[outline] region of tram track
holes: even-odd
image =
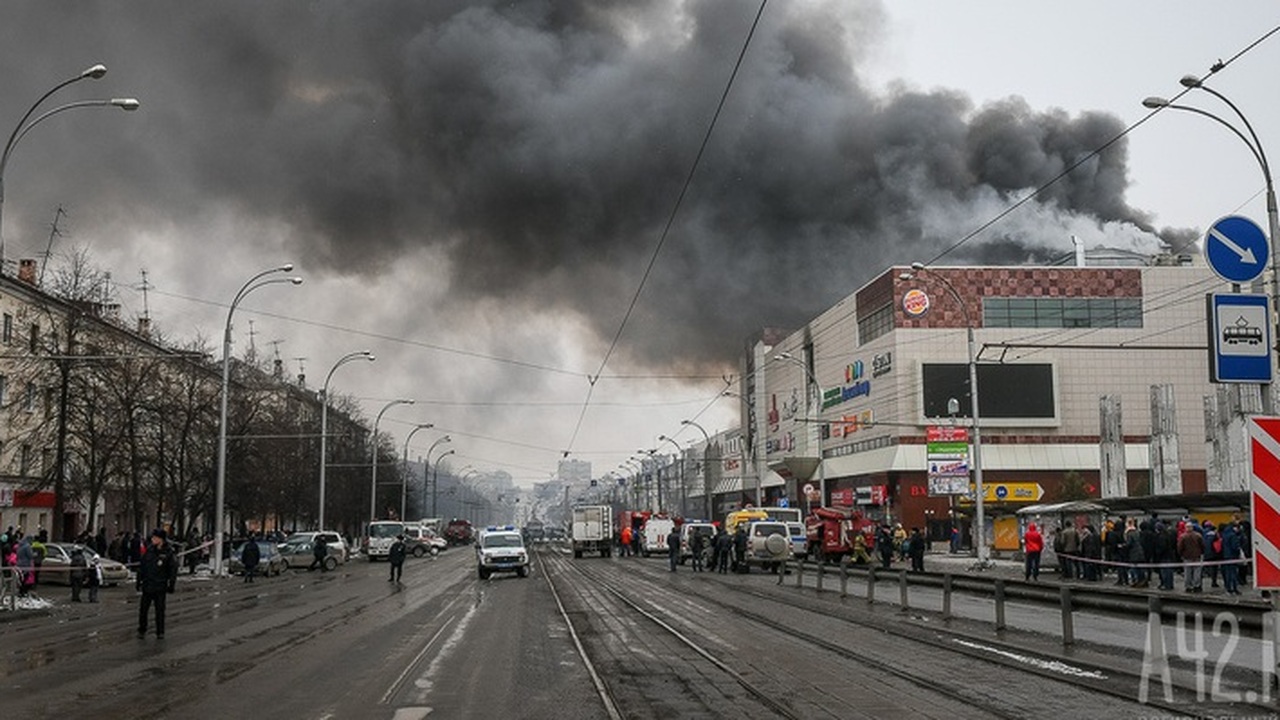
[[[783,717],[813,717],[814,707],[833,717],[844,717],[866,712],[858,702],[850,700],[846,693],[837,692],[802,677],[772,678],[772,683],[785,685],[788,689],[780,692],[778,687],[764,687],[743,677],[704,649],[722,644],[695,628],[695,623],[655,607],[648,607],[631,599],[630,595],[639,593],[608,577],[597,568],[586,569],[585,564],[557,558],[550,563],[560,572],[571,572],[591,586],[599,588],[667,633],[678,635],[681,641],[701,657],[714,661],[752,696]],[[758,613],[747,612],[712,597],[698,597],[700,601],[731,613],[743,629],[741,636],[768,637],[781,631],[789,640],[849,660],[854,676],[870,670],[879,677],[888,676],[899,681],[897,685],[918,692],[922,688],[955,704],[953,708],[963,706],[971,708],[976,717],[1025,718],[1025,708],[1014,705],[1002,706],[968,684],[956,686],[941,684],[911,668],[899,666],[901,651],[896,651],[893,658],[878,658],[860,653],[812,634],[795,632],[793,627],[780,627],[775,620]],[[780,702],[778,696],[813,700],[813,704],[802,709]],[[673,626],[682,622],[688,629],[682,632]],[[812,651],[801,652],[812,657]],[[681,590],[682,597],[690,597]]]
[[[949,689],[936,676],[914,673],[898,666],[891,658],[869,657],[865,649],[852,643],[833,640],[830,633],[819,634],[808,627],[815,618],[835,619],[860,632],[887,635],[904,647],[910,644],[919,648],[915,651],[946,659],[942,663],[960,663],[972,669],[971,677],[1003,677],[1012,671],[1040,678],[1056,685],[1132,703],[1148,712],[1159,711],[1174,715],[1211,716],[1237,715],[1242,712],[1271,711],[1268,706],[1246,702],[1252,693],[1244,693],[1244,701],[1206,701],[1197,695],[1205,690],[1174,682],[1172,698],[1163,698],[1159,675],[1151,680],[1151,691],[1143,704],[1137,705],[1142,673],[1110,665],[1105,666],[1074,657],[1067,661],[985,635],[887,619],[884,612],[868,612],[848,607],[845,603],[827,601],[801,593],[746,587],[730,582],[718,582],[704,589],[681,587],[680,594],[711,604],[745,622],[781,629],[798,640],[848,660],[921,685],[971,706],[975,704],[971,682]],[[1005,707],[983,705],[988,712],[1004,717],[1025,717],[1028,707],[1016,704]],[[643,564],[639,573],[630,573],[645,582],[662,583],[667,573]],[[977,663],[996,668],[998,672],[979,672]],[[597,574],[585,573],[594,582],[607,582]],[[619,592],[627,593],[626,587],[618,587]]]

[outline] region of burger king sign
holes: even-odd
[[[917,289],[912,289],[905,293],[902,300],[903,309],[906,314],[913,317],[919,317],[929,310],[930,300],[927,294],[921,290]]]

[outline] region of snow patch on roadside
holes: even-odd
[[[991,653],[1037,668],[1069,676],[1101,680],[1108,679],[1102,672],[1086,670],[1055,660],[1046,660],[1016,653],[989,646],[960,639],[953,639],[956,643],[966,647]]]

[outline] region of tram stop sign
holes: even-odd
[[[1216,274],[1229,282],[1241,284],[1250,282],[1259,277],[1267,265],[1269,254],[1269,242],[1262,229],[1250,219],[1239,216],[1226,216],[1215,222],[1206,233],[1204,244],[1204,252],[1207,262]]]

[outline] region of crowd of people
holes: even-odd
[[[1052,533],[1051,547],[1058,558],[1059,571],[1063,579],[1095,581],[1114,574],[1116,585],[1147,589],[1154,581],[1158,590],[1175,590],[1175,575],[1182,574],[1185,592],[1198,593],[1203,591],[1203,581],[1206,575],[1214,588],[1222,586],[1227,594],[1240,595],[1240,583],[1248,581],[1250,566],[1246,559],[1252,556],[1252,533],[1248,519],[1230,519],[1218,525],[1188,517],[1173,521],[1151,518],[1107,518],[1099,529],[1090,523],[1069,523]],[[1032,522],[1024,533],[1025,579],[1038,580],[1040,561],[1046,541],[1040,529]]]

